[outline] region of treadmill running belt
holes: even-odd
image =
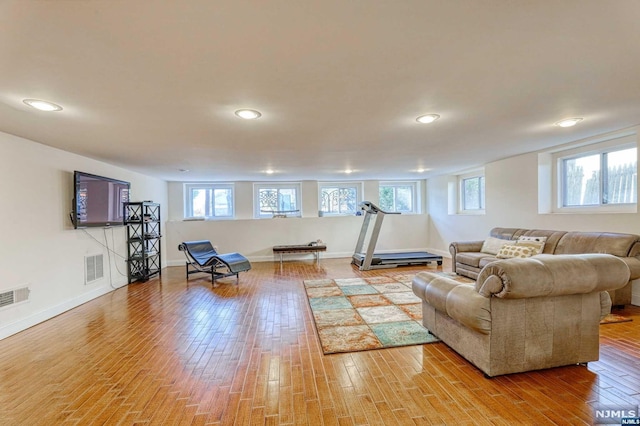
[[[374,253],[370,263],[373,265],[401,265],[418,264],[436,262],[440,265],[442,264],[442,256],[426,252],[402,252],[400,253]],[[357,264],[361,265],[365,258],[365,255],[361,253],[356,253],[353,257]]]

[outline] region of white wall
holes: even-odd
[[[253,219],[253,184],[249,182],[235,182],[236,220],[183,221],[184,211],[183,182],[169,182],[169,220],[166,235],[168,259],[168,265],[184,265],[184,255],[176,249],[181,241],[208,239],[222,252],[240,252],[252,261],[273,261],[272,246],[277,245],[306,243],[320,239],[327,244],[327,251],[322,257],[349,257],[353,254],[363,220],[363,216],[318,217],[318,181],[303,181],[302,186],[302,218]],[[428,233],[428,217],[425,213],[416,215],[386,215],[378,241],[377,251],[398,251],[423,250],[427,249]],[[363,186],[363,198],[375,202],[378,198],[378,181],[364,181]],[[424,203],[424,185],[421,186],[421,202]]]
[[[429,179],[427,185],[427,201],[430,221],[429,226],[429,246],[435,249],[448,251],[449,242],[456,241],[483,240],[492,227],[509,227],[566,230],[575,231],[605,231],[640,234],[640,213],[600,214],[538,214],[538,156],[536,152],[491,163],[485,166],[486,198],[486,211],[484,215],[471,215],[449,214],[448,209],[449,189],[456,179],[450,175]],[[640,305],[640,285],[634,282],[634,304]]]
[[[153,200],[162,204],[163,228],[163,265],[182,265],[185,261],[176,246],[183,240],[209,239],[223,251],[239,251],[254,261],[272,260],[271,246],[281,244],[296,244],[321,239],[328,244],[327,257],[347,257],[352,255],[363,217],[318,217],[317,181],[303,181],[303,218],[252,220],[252,182],[236,182],[236,205],[238,220],[227,221],[183,222],[183,183],[166,182],[0,132],[0,190],[3,219],[0,223],[0,292],[26,286],[31,290],[29,302],[0,309],[0,339],[22,330],[126,284],[126,265],[122,258],[126,255],[125,228],[74,230],[69,219],[73,188],[73,170],[79,170],[131,182],[132,201]],[[387,216],[377,245],[380,251],[409,250],[426,250],[447,255],[449,242],[485,238],[490,229],[495,226],[592,231],[604,231],[640,233],[640,213],[616,214],[538,214],[538,156],[533,153],[499,161],[486,165],[486,214],[480,216],[449,214],[449,188],[455,181],[450,175],[429,179],[421,190],[424,210],[430,214]],[[89,285],[84,285],[84,255],[103,253],[108,260],[105,242],[115,251],[105,272],[105,278]],[[364,198],[376,202],[378,181],[364,181]],[[640,286],[634,284],[634,304],[640,305]]]
[[[69,215],[72,207],[73,189],[73,171],[78,170],[131,182],[131,201],[152,200],[163,204],[162,216],[167,216],[167,186],[166,182],[10,135],[0,132],[0,191],[2,206],[2,219],[0,223],[0,292],[27,286],[31,289],[29,301],[0,309],[0,339],[15,333],[70,309],[127,283],[125,263],[122,258],[126,256],[125,227],[116,227],[108,229],[93,228],[86,231],[73,229]],[[84,282],[84,256],[104,253],[106,277],[87,286]],[[108,265],[108,251],[100,243],[107,244],[118,254],[111,254],[111,261]]]

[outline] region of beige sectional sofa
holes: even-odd
[[[413,292],[422,299],[423,324],[433,334],[489,376],[499,375],[587,362],[597,360],[599,355],[599,320],[609,312],[611,304],[607,290],[615,290],[627,285],[630,275],[629,267],[620,257],[604,254],[558,255],[542,254],[534,257],[497,260],[484,267],[477,275],[475,284],[466,284],[448,277],[443,273],[421,272],[412,280]]]
[[[521,237],[546,237],[543,254],[561,255],[568,254],[601,253],[611,254],[620,258],[626,263],[630,270],[630,278],[628,283],[620,289],[609,292],[614,306],[622,306],[631,303],[632,291],[631,281],[640,278],[640,236],[632,234],[601,232],[575,232],[513,228],[495,228],[490,231],[489,237],[510,241],[516,241]],[[498,260],[495,254],[481,251],[486,240],[481,241],[455,242],[451,243],[449,248],[452,258],[452,271],[460,275],[475,279],[483,268],[490,263]]]

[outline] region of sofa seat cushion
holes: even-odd
[[[479,266],[481,269],[485,267],[488,264],[495,261],[500,260],[495,256],[489,256],[482,258],[479,262]]]
[[[479,252],[461,252],[456,255],[456,262],[477,268],[481,268],[492,260],[496,260],[495,256],[490,254]],[[485,262],[481,266],[481,260],[489,258],[489,262]]]

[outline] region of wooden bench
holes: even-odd
[[[280,256],[280,266],[283,262],[283,254],[296,253],[313,253],[316,259],[316,263],[320,263],[320,252],[326,251],[327,248],[326,245],[320,244],[311,245],[307,244],[301,245],[281,245],[273,246],[273,251],[274,255],[279,254]]]

